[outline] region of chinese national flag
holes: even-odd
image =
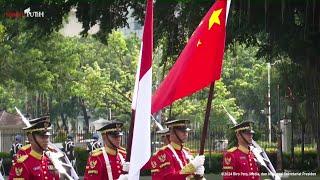
[[[207,86],[214,81],[220,79],[225,43],[226,29],[226,20],[230,3],[225,0],[217,0],[210,9],[200,23],[194,32],[174,65],[158,88],[154,93],[152,99],[152,113],[158,112],[158,111],[174,102],[176,100],[192,94]]]

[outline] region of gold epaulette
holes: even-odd
[[[48,149],[52,152],[57,152],[57,150],[55,149],[56,148],[51,145],[48,145]]]
[[[26,155],[24,155],[20,156],[17,160],[17,163],[22,163],[30,156]]]
[[[167,145],[166,145],[164,146],[163,146],[156,151],[153,155],[155,155],[159,152],[166,149],[167,147]]]
[[[30,148],[31,148],[31,144],[29,144],[22,146],[20,149],[20,150],[25,151]]]
[[[126,149],[122,147],[120,147],[119,146],[118,151],[124,154],[126,154]]]
[[[234,152],[237,148],[238,147],[233,147],[229,149],[228,148],[227,152]]]
[[[94,157],[98,156],[103,153],[102,148],[99,148],[97,149],[91,152],[93,153],[91,155]]]
[[[183,147],[183,149],[189,152],[191,152],[191,150],[189,148],[185,147]]]
[[[164,150],[169,147],[166,145],[164,146],[163,146],[158,150],[161,151],[159,150]]]

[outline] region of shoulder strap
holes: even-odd
[[[183,166],[182,162],[178,156],[176,152],[172,146],[173,145],[169,144],[167,145],[170,150],[171,150],[174,155],[175,159],[177,160],[179,164],[181,169],[183,168]]]
[[[103,151],[103,155],[105,162],[107,171],[108,177],[109,180],[113,180],[112,172],[110,162],[107,154],[104,147],[103,149],[102,147]]]
[[[118,154],[120,159],[122,165],[125,161],[125,160],[123,156],[120,152],[116,153]]]
[[[193,156],[188,152],[184,149],[182,149],[182,151],[184,154],[188,162],[193,159]]]

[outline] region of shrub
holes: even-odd
[[[83,176],[84,174],[87,161],[89,155],[87,151],[85,150],[87,149],[80,148],[76,147],[78,148],[75,148],[76,165],[75,164],[76,168],[75,166],[77,172],[79,176]]]
[[[0,158],[4,159],[3,160],[2,165],[4,169],[5,173],[5,175],[8,175],[11,167],[12,163],[10,155],[10,153],[4,152],[0,152]]]

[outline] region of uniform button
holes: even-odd
[[[119,164],[117,167],[118,168],[120,168]]]
[[[45,174],[48,172],[44,171],[44,175]]]
[[[252,166],[252,163],[250,163],[250,166]]]
[[[42,166],[43,169],[45,169],[45,166]]]
[[[45,175],[45,179],[48,179],[47,175],[46,177]]]
[[[253,168],[250,168],[250,170],[253,170]]]
[[[121,173],[120,169],[118,172],[119,173]]]

